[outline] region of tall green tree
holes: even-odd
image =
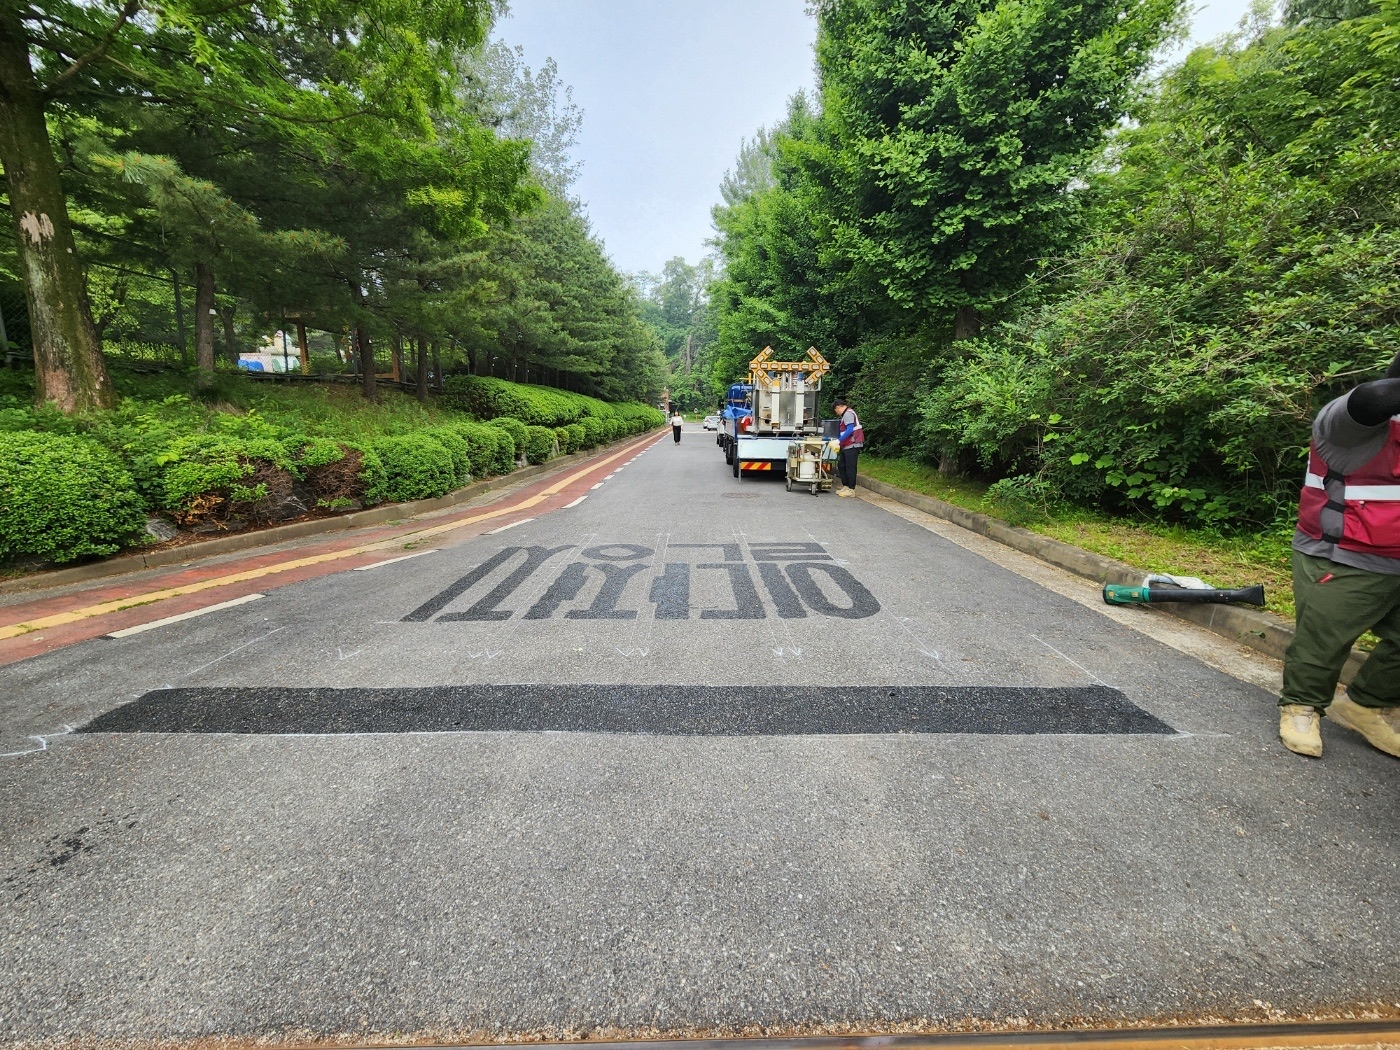
[[[42,4],[0,1],[0,148],[31,319],[37,375],[36,397],[69,412],[106,404],[112,398],[87,299],[63,189],[49,136],[47,117],[65,108],[78,110],[116,96],[140,99],[143,106],[172,107],[236,122],[249,118],[272,122],[284,140],[315,152],[327,126],[351,127],[367,148],[387,151],[404,138],[430,139],[435,133],[433,113],[449,106],[459,55],[482,41],[492,13],[489,0],[108,0],[63,0]]]
[[[849,260],[858,278],[874,282],[918,321],[944,314],[956,315],[956,336],[975,335],[981,314],[1012,294],[1042,255],[1063,243],[1073,226],[1077,197],[1072,188],[1102,147],[1105,133],[1122,117],[1133,83],[1174,26],[1181,0],[823,0],[819,5],[818,59],[825,131],[834,147],[812,174],[822,191],[837,251]]]

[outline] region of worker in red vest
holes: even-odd
[[[1398,354],[1383,379],[1362,384],[1324,406],[1315,420],[1292,557],[1297,620],[1295,638],[1286,651],[1280,707],[1280,738],[1291,751],[1315,757],[1321,756],[1320,717],[1325,711],[1338,723],[1357,732],[1382,751],[1400,758],[1400,358]],[[1347,688],[1346,698],[1333,701],[1339,675],[1355,641],[1369,629],[1381,640]]]
[[[838,397],[832,406],[839,422],[838,436],[840,447],[837,465],[839,477],[842,483],[836,494],[843,497],[854,497],[857,477],[857,464],[860,451],[864,443],[863,427],[857,415],[844,397]]]

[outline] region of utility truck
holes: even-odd
[[[772,347],[766,348],[750,362],[748,383],[731,385],[727,400],[721,411],[722,421],[717,440],[736,479],[749,474],[786,470],[790,444],[796,439],[821,435],[822,429],[818,400],[822,379],[830,369],[829,362],[813,347],[808,349],[805,359],[797,361],[774,361]]]

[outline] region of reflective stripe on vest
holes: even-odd
[[[1345,485],[1343,499],[1350,501],[1400,501],[1400,485]],[[1324,478],[1309,471],[1305,476],[1305,486],[1326,491]]]

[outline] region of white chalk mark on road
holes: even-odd
[[[49,738],[71,734],[74,730],[72,726],[64,724],[59,731],[41,735],[30,735],[25,738],[37,742],[39,746],[23,751],[0,753],[0,758],[22,757],[26,755],[39,753],[48,750],[48,742]]]
[[[257,644],[287,628],[279,627],[258,638],[245,643],[229,651],[218,658],[196,668],[181,677],[187,678],[227,658],[244,649]]]
[[[204,607],[109,633],[102,637],[109,639],[117,639],[137,634],[160,627],[251,602],[263,598],[264,594],[256,593],[228,601]]]
[[[429,549],[418,551],[393,558],[381,561],[368,565],[356,567],[353,571],[368,571],[399,562],[424,555],[438,552],[438,549]]]
[[[566,505],[563,509],[571,509],[578,506],[588,498],[586,494],[578,498],[572,502]]]
[[[1073,666],[1077,668],[1097,684],[1108,686],[1108,684],[1078,663],[1056,648],[1037,636],[1033,635],[1028,636],[1038,642]]]

